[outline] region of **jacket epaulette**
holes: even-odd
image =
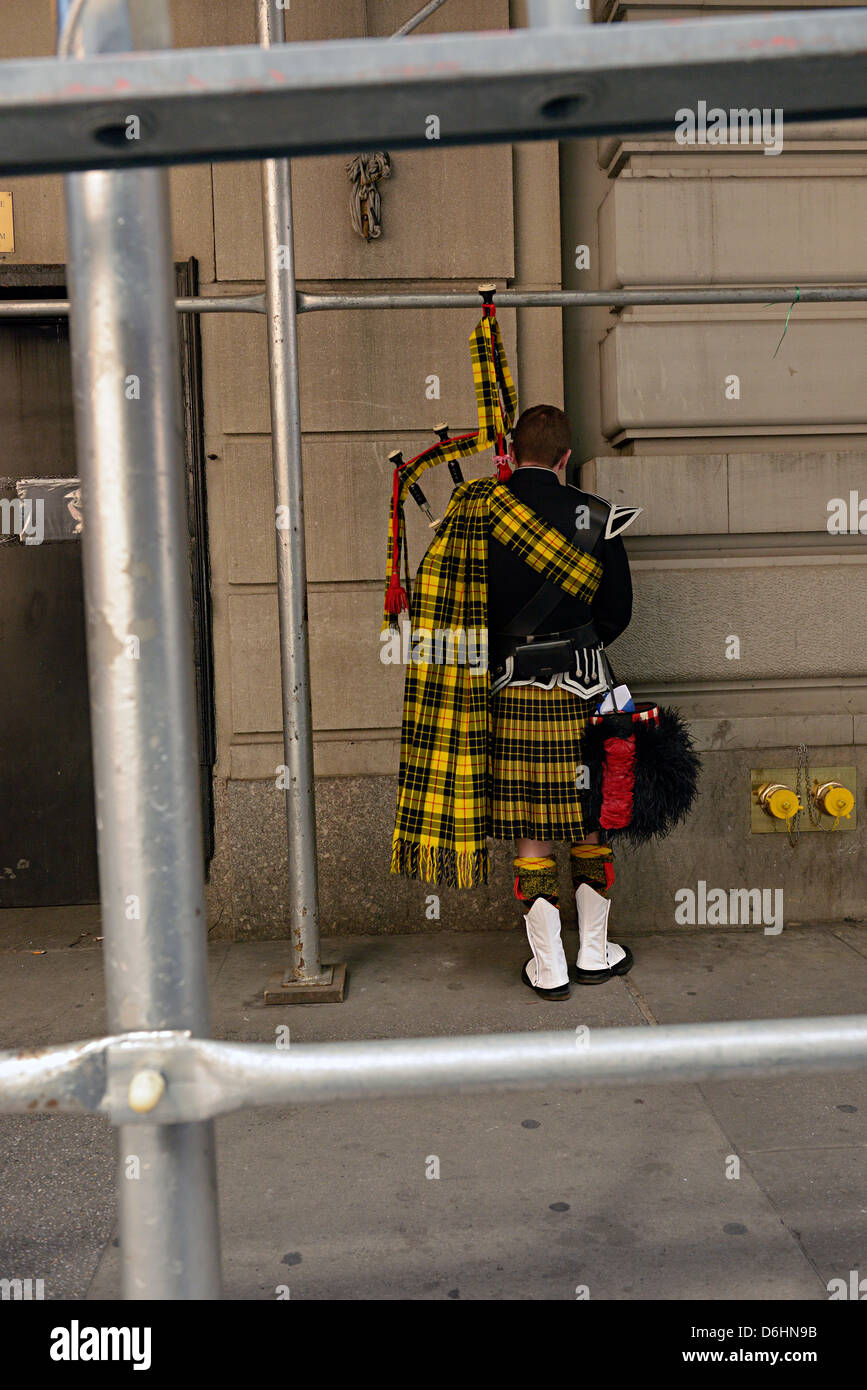
[[[567,484],[570,489],[589,497],[609,508],[609,513],[604,534],[604,539],[609,540],[621,535],[637,518],[642,513],[643,508],[612,504],[609,500],[576,487],[571,484]]]

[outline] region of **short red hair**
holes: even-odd
[[[526,409],[520,416],[512,432],[512,441],[516,463],[530,462],[553,468],[571,447],[572,432],[570,422],[563,411],[554,406],[542,404]]]

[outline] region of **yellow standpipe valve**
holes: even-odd
[[[803,809],[794,790],[782,784],[770,783],[759,787],[757,797],[759,804],[767,814],[775,818],[786,821],[791,821],[796,814]]]
[[[832,780],[814,787],[814,797],[821,810],[827,815],[838,819],[842,817],[849,818],[856,802],[853,793],[847,788],[837,781]]]

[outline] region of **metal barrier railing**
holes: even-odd
[[[0,1093],[6,1109],[101,1113],[117,1125],[177,1124],[206,1120],[250,1105],[287,1105],[551,1085],[659,1084],[856,1069],[867,1064],[867,1016],[656,1026],[650,1031],[634,1028],[577,1029],[569,1031],[293,1045],[284,1051],[271,1044],[222,1042],[171,1030],[141,1032],[22,1052],[0,1052]]]
[[[659,1082],[862,1066],[867,1060],[867,1016],[537,1034],[271,1047],[210,1041],[193,693],[176,342],[176,311],[267,313],[276,500],[290,507],[291,534],[277,540],[285,737],[293,786],[287,798],[294,980],[301,995],[320,978],[307,641],[303,612],[304,546],[295,314],[325,309],[477,306],[477,295],[298,295],[294,279],[287,153],[426,141],[408,134],[403,102],[422,110],[433,91],[452,100],[450,143],[581,134],[669,125],[680,94],[692,96],[699,75],[712,96],[741,100],[751,78],[764,83],[771,103],[789,91],[797,115],[867,113],[859,55],[867,45],[867,13],[849,11],[569,33],[586,18],[569,0],[531,0],[538,29],[517,37],[461,34],[407,44],[395,63],[395,46],[375,40],[274,50],[206,50],[124,57],[138,46],[153,50],[170,43],[165,0],[58,0],[60,62],[0,63],[0,167],[9,172],[66,171],[69,303],[78,451],[85,509],[83,548],[100,877],[110,1038],[0,1054],[0,1109],[102,1112],[118,1127],[120,1155],[138,1154],[141,1177],[118,1181],[125,1296],[152,1299],[214,1298],[220,1287],[212,1118],[237,1106],[530,1085]],[[159,164],[220,158],[264,157],[266,294],[174,300],[166,175]],[[500,293],[498,303],[516,305],[789,302],[789,290]],[[143,148],[133,151],[107,137],[136,105],[148,116]],[[275,0],[258,0],[259,38],[266,48],[281,40],[283,15]],[[864,300],[865,287],[801,290],[802,300]],[[66,311],[59,300],[0,305],[3,315]],[[344,104],[324,117],[320,97],[337,92]],[[495,109],[502,91],[516,95],[507,113]],[[562,16],[555,43],[544,27]],[[274,120],[295,119],[276,139]],[[484,85],[495,110],[477,99]]]
[[[248,45],[107,56],[82,56],[72,85],[55,61],[40,58],[1,65],[0,122],[7,137],[0,145],[0,171],[13,174],[359,151],[621,134],[674,129],[678,109],[694,107],[698,93],[709,107],[784,109],[787,122],[867,115],[862,56],[867,47],[867,12],[862,8],[667,22],[584,25],[573,0],[550,0],[569,27],[533,29],[291,44],[283,52]],[[147,116],[139,142],[123,138],[124,121],[130,111]],[[426,121],[432,112],[440,118],[439,140],[428,139]],[[95,0],[100,8],[121,0]]]

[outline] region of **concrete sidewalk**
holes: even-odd
[[[867,1085],[861,1073],[811,1078],[587,1091],[554,1090],[243,1111],[217,1121],[225,1286],[231,1299],[273,1299],[288,1284],[292,1299],[575,1299],[585,1288],[592,1299],[825,1299],[828,1279],[867,1273]],[[350,984],[345,1004],[266,1009],[260,1000],[268,971],[285,959],[281,942],[222,944],[209,948],[214,1037],[264,1041],[288,1023],[293,1041],[432,1035],[663,1023],[862,1012],[867,988],[867,928],[787,928],[781,935],[705,929],[634,938],[636,965],[628,979],[574,992],[569,1003],[543,1003],[521,985],[517,972],[528,954],[522,932],[335,938],[325,944],[325,958],[348,960]],[[0,1115],[0,1277],[44,1278],[47,1298],[115,1298],[119,1289],[112,1132],[100,1118]],[[106,1032],[96,908],[2,913],[0,963],[5,1046],[74,1040]]]

